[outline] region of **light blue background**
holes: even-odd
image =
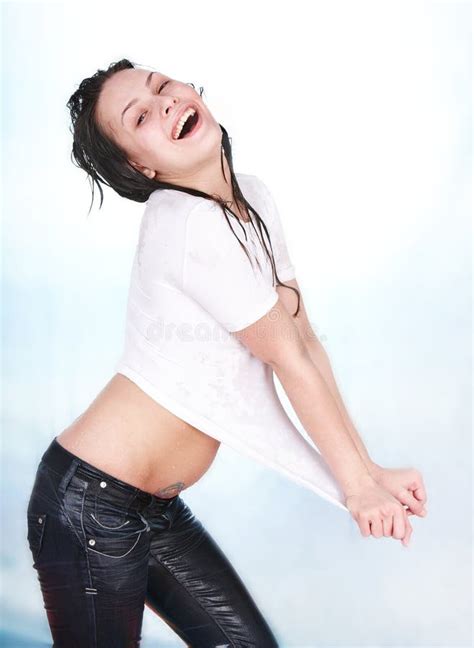
[[[471,5],[467,2],[248,2],[220,3],[184,0],[177,3],[2,3],[3,320],[2,531],[2,629],[5,647],[47,645],[50,634],[26,539],[26,506],[38,460],[51,439],[81,413],[109,379],[121,348],[129,271],[142,207],[106,190],[104,206],[87,216],[91,195],[85,174],[71,163],[66,101],[83,78],[123,57],[205,88],[204,100],[232,137],[235,170],[259,175],[270,187],[279,206],[297,276],[314,329],[326,346],[345,402],[374,460],[388,466],[415,466],[423,473],[429,496],[427,519],[411,518],[414,531],[409,549],[392,539],[363,538],[352,517],[308,491],[224,447],[208,474],[182,496],[231,558],[282,643],[286,647],[471,646],[471,527],[470,346],[471,81]],[[143,647],[184,645],[159,618],[145,609]]]

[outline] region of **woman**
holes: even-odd
[[[309,487],[353,515],[363,535],[395,537],[407,545],[412,531],[407,515],[422,515],[426,497],[420,473],[412,469],[386,470],[371,461],[346,412],[322,348],[309,325],[275,205],[267,188],[257,177],[233,172],[229,137],[191,85],[134,65],[125,59],[83,81],[68,102],[73,124],[75,162],[98,186],[102,198],[101,181],[132,201],[147,202],[134,259],[127,310],[126,344],[115,374],[84,413],[54,439],[41,458],[28,507],[28,540],[38,575],[55,648],[139,646],[145,602],[190,646],[277,646],[276,638],[231,563],[179,495],[205,475],[223,441]],[[276,373],[306,431],[321,450],[323,457],[294,430],[277,397],[271,379]]]

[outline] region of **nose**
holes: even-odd
[[[172,112],[176,104],[179,103],[179,99],[176,97],[170,97],[165,105],[165,114],[168,115]]]

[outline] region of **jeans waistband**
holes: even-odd
[[[179,494],[171,498],[161,498],[113,476],[82,459],[65,448],[54,437],[42,457],[42,461],[49,467],[57,473],[64,475],[71,470],[72,464],[76,465],[74,473],[89,482],[89,489],[107,488],[107,492],[113,493],[115,497],[120,499],[129,506],[139,509],[153,505],[159,508],[167,508],[178,498]]]

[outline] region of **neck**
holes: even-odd
[[[206,160],[198,171],[189,176],[181,176],[178,178],[166,178],[167,183],[168,182],[195,189],[217,196],[228,203],[231,210],[235,212],[237,216],[243,217],[244,220],[248,219],[246,210],[235,203],[231,183],[231,173],[227,159],[222,152],[222,164],[224,171],[224,178],[222,173],[220,152],[210,159]]]

